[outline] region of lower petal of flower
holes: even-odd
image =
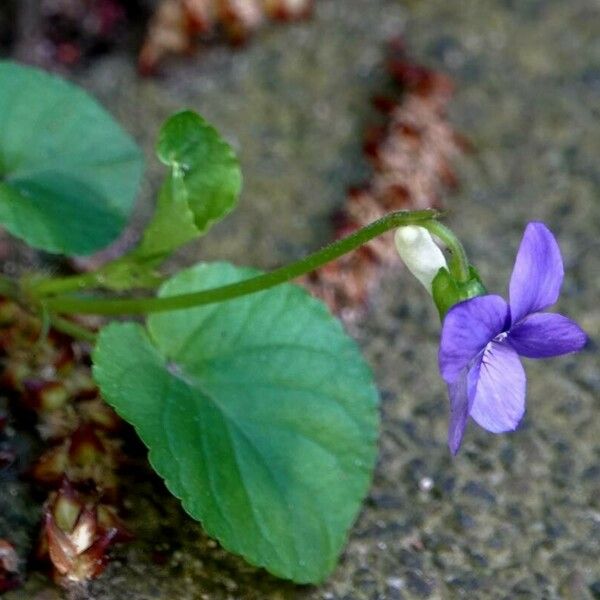
[[[463,375],[453,383],[447,385],[450,401],[450,419],[448,433],[448,445],[452,454],[456,455],[461,445],[466,427],[469,414],[469,405],[467,392],[466,369]]]
[[[509,322],[509,312],[507,303],[501,297],[494,295],[486,295],[473,298],[460,303],[451,308],[444,320],[440,342],[439,359],[440,372],[444,380],[448,383],[456,381],[463,370],[470,365],[494,337],[508,328]]]
[[[475,369],[464,368],[457,380],[447,386],[450,400],[450,417],[448,435],[448,445],[453,455],[456,455],[461,445],[464,435],[469,415],[473,402],[476,390],[476,381],[474,377]]]
[[[470,411],[470,416],[483,428],[493,433],[499,433],[515,430],[524,415],[525,409],[526,376],[517,353],[506,341],[500,342],[492,341],[485,349],[478,361],[472,368],[471,373],[475,382],[475,390],[473,402]]]

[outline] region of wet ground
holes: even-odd
[[[102,100],[150,151],[159,122],[181,107],[193,107],[215,123],[239,150],[247,180],[240,211],[179,257],[177,263],[216,257],[267,268],[301,255],[330,239],[328,214],[343,201],[346,186],[362,180],[367,170],[360,153],[360,135],[371,114],[367,100],[386,81],[381,65],[385,38],[403,32],[414,57],[450,74],[458,84],[451,119],[472,142],[475,151],[459,164],[461,190],[448,199],[450,225],[459,233],[490,290],[504,294],[518,243],[527,220],[543,220],[558,234],[567,272],[559,309],[577,319],[593,338],[582,355],[529,364],[528,414],[519,432],[497,438],[471,425],[461,455],[451,460],[446,447],[447,399],[435,367],[439,322],[423,290],[402,271],[390,273],[356,334],[376,374],[382,396],[382,429],[379,464],[373,487],[338,569],[322,588],[299,588],[273,579],[221,551],[183,513],[159,483],[142,470],[131,474],[129,515],[140,540],[121,551],[104,576],[80,597],[102,600],[205,599],[397,600],[402,599],[591,599],[600,598],[600,308],[600,172],[596,164],[600,153],[600,19],[596,0],[467,0],[461,1],[321,0],[315,19],[306,24],[263,31],[243,53],[219,49],[169,63],[163,78],[138,81],[131,55],[110,55],[75,77]],[[1,505],[10,506],[9,527],[27,531],[36,516],[27,512],[23,486],[11,482],[0,490]],[[60,598],[40,576],[32,576],[25,589],[7,596],[11,600]],[[149,157],[151,173],[136,222],[148,217],[150,192],[160,178],[160,167]],[[8,527],[4,510],[0,525]]]

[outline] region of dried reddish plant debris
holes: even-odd
[[[343,210],[333,218],[335,238],[343,237],[394,210],[441,207],[446,193],[458,184],[452,165],[453,161],[466,150],[466,143],[453,129],[447,119],[446,110],[453,93],[453,85],[448,76],[412,62],[407,56],[401,41],[393,41],[387,67],[394,86],[393,92],[373,98],[373,104],[381,114],[381,121],[367,129],[363,145],[364,154],[372,168],[371,178],[365,185],[349,189]],[[328,304],[331,310],[347,321],[356,319],[363,311],[370,293],[378,284],[387,266],[399,263],[391,233],[374,240],[369,244],[301,280],[302,284]]]
[[[111,544],[131,540],[131,534],[116,514],[116,510],[80,492],[65,477],[60,488],[51,494],[44,508],[44,526],[38,550],[38,558],[49,557],[54,567],[54,576],[58,583],[84,582],[101,574],[108,562],[108,549]]]
[[[0,594],[16,588],[20,585],[19,564],[19,560],[16,552],[11,543],[4,539],[0,539]]]
[[[100,51],[106,45],[115,41],[126,20],[126,12],[124,4],[121,0],[43,0],[41,9],[46,13],[47,38],[53,43],[54,57],[57,62],[70,65],[80,61],[83,56]]]
[[[113,410],[103,402],[92,378],[87,347],[54,330],[44,332],[41,323],[11,302],[2,299],[0,303],[0,355],[3,367],[2,381],[5,393],[13,398],[20,406],[36,415],[38,431],[49,446],[29,471],[33,479],[50,490],[44,510],[44,520],[37,554],[52,564],[55,578],[62,583],[84,582],[100,574],[108,561],[108,551],[111,544],[131,540],[131,535],[119,517],[119,468],[123,462],[119,436],[123,423]]]
[[[92,489],[107,499],[113,499],[117,497],[117,489],[118,485],[116,472],[121,460],[119,445],[117,441],[108,437],[95,424],[87,422],[81,425],[58,444],[51,447],[43,454],[31,470],[33,478],[39,483],[52,486],[57,485],[65,476],[85,489]]]
[[[28,12],[27,3],[23,2],[19,10],[23,11],[21,18],[32,21],[28,27],[32,30],[26,39],[21,41],[21,46],[26,46],[27,58],[38,64],[50,67],[57,64],[70,68],[84,59],[104,52],[122,40],[127,30],[127,26],[132,26],[140,12],[137,1],[119,0],[41,0]]]
[[[162,0],[151,19],[146,38],[139,56],[139,68],[142,73],[149,74],[155,72],[161,60],[168,55],[187,53],[193,51],[199,40],[223,40],[233,45],[243,44],[262,25],[268,20],[291,21],[308,17],[313,9],[313,0]]]
[[[8,423],[8,416],[0,412],[0,469],[10,466],[16,459],[16,456],[9,443],[5,438],[4,431]]]
[[[283,21],[288,21],[308,18],[312,13],[314,5],[314,0],[263,0],[262,4],[267,15],[273,19]]]

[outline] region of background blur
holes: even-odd
[[[296,23],[264,26],[241,50],[207,43],[190,56],[169,56],[152,78],[138,75],[137,56],[154,4],[151,0],[127,3],[106,32],[80,30],[48,16],[49,1],[3,0],[0,9],[1,54],[60,71],[95,95],[147,150],[148,172],[133,229],[148,218],[162,171],[151,151],[159,124],[171,113],[187,106],[203,114],[233,143],[242,160],[246,186],[238,211],[175,260],[180,263],[218,258],[268,269],[301,255],[332,239],[331,213],[343,205],[347,187],[365,179],[370,171],[362,152],[363,131],[375,114],[369,100],[389,84],[384,64],[387,40],[402,34],[412,58],[450,76],[456,87],[448,119],[473,147],[456,164],[460,187],[446,198],[450,226],[459,234],[490,291],[504,295],[517,247],[527,221],[544,220],[559,238],[567,272],[558,310],[576,319],[591,336],[590,346],[581,355],[528,364],[528,414],[519,432],[497,438],[471,424],[461,454],[452,461],[446,448],[447,398],[437,371],[438,316],[425,293],[402,269],[390,269],[364,316],[351,326],[376,374],[381,391],[383,423],[376,481],[339,567],[329,582],[318,588],[298,588],[276,580],[226,554],[203,535],[149,472],[135,473],[129,483],[130,520],[139,540],[121,549],[104,576],[90,587],[90,599],[234,599],[387,600],[422,598],[600,599],[600,372],[597,349],[600,329],[600,169],[600,14],[597,0],[317,0],[313,18]],[[39,516],[28,485],[16,479],[0,486],[0,530],[16,531],[26,546]],[[7,595],[8,599],[61,597],[41,576],[32,575],[25,588]],[[21,261],[32,258],[16,242],[1,241],[4,260]],[[70,40],[73,51],[56,52],[63,39]]]

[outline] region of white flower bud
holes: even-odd
[[[401,258],[411,272],[424,286],[431,295],[432,292],[432,282],[441,267],[447,267],[446,260],[442,251],[436,244],[428,230],[418,226],[405,226],[396,230],[395,237],[396,248]]]

